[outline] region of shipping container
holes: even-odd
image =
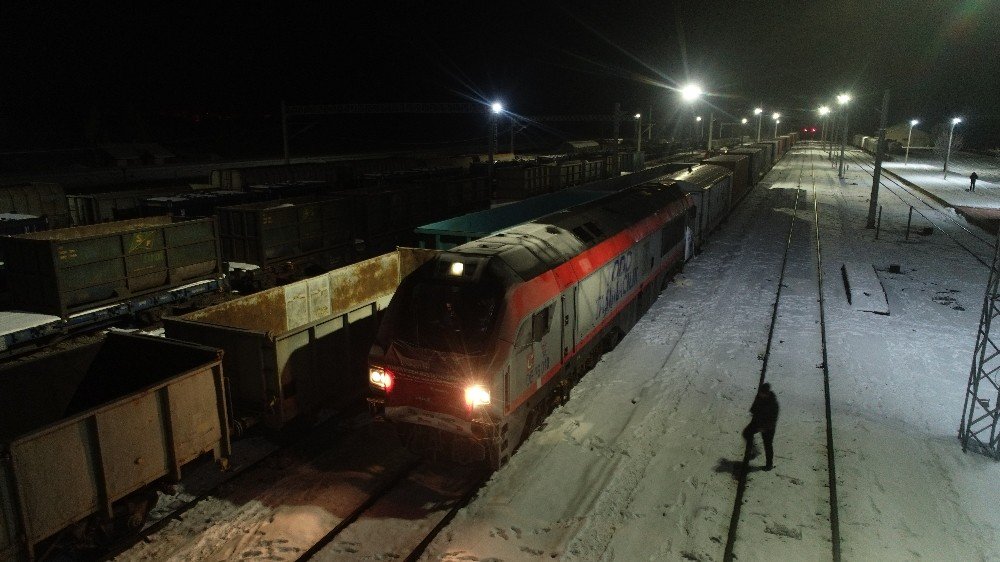
[[[710,164],[722,166],[728,168],[732,171],[732,204],[735,204],[743,198],[753,184],[750,175],[750,159],[746,155],[732,154],[723,154],[702,160],[702,164]]]
[[[769,163],[765,163],[766,152],[763,148],[759,147],[740,146],[729,150],[726,154],[735,155],[744,155],[748,157],[749,161],[749,173],[751,185],[755,185],[764,175],[769,168]]]
[[[709,164],[702,164],[689,171],[685,170],[671,174],[669,178],[680,186],[681,190],[692,195],[695,203],[696,214],[692,226],[693,249],[700,249],[708,235],[718,227],[729,213],[732,203],[732,171],[725,167]]]
[[[235,415],[240,418],[264,422],[268,428],[279,429],[301,415],[309,415],[324,407],[341,407],[360,400],[367,385],[366,360],[380,313],[387,305],[401,279],[435,254],[433,250],[401,249],[286,286],[274,288],[181,316],[163,318],[167,337],[224,349],[223,363],[232,391]]]
[[[147,491],[150,485],[162,479],[179,480],[185,465],[207,453],[221,461],[230,457],[230,433],[220,352],[215,349],[159,338],[111,333],[101,343],[6,366],[0,370],[0,530],[0,559],[11,560],[40,558],[35,545],[94,514],[106,520],[121,516],[123,508],[137,531],[147,512],[141,506],[129,512],[119,500]]]
[[[10,292],[19,309],[64,317],[93,308],[207,279],[220,277],[223,270],[214,218],[184,220],[167,217],[146,218],[53,230],[0,238],[0,254],[5,257]]]
[[[764,157],[765,173],[771,169],[776,161],[774,153],[774,146],[772,143],[764,142],[760,142],[749,145],[752,148],[761,148],[764,152]]]

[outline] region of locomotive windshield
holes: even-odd
[[[406,287],[401,286],[400,290],[406,292],[400,300],[400,306],[392,319],[395,330],[394,337],[412,345],[446,352],[476,354],[483,353],[486,349],[501,309],[502,291],[499,283],[486,280],[476,283],[457,283],[440,280],[424,279]]]

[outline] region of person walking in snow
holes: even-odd
[[[978,175],[975,171],[970,174],[970,187],[969,191],[974,193],[976,181],[978,179]]]
[[[769,383],[764,383],[760,387],[750,410],[753,418],[743,431],[742,434],[748,445],[752,448],[755,434],[760,432],[764,443],[766,463],[764,470],[769,472],[773,467],[773,440],[779,413],[779,406],[775,395],[771,388]]]

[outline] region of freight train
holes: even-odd
[[[759,181],[795,139],[791,137],[736,149],[731,155],[685,166],[665,178],[622,190],[610,188],[604,198],[586,194],[583,203],[471,241],[477,230],[455,220],[426,231],[424,241],[445,249],[402,280],[383,317],[369,355],[369,404],[375,414],[395,424],[404,442],[417,452],[464,461],[484,460],[493,468],[500,467],[553,408],[567,400],[571,386],[594,365],[601,354],[614,346],[650,306],[674,271],[696,253],[749,189]],[[448,241],[466,239],[456,247]]]
[[[673,271],[681,266],[690,249],[693,202],[674,182],[646,184],[525,223],[439,254],[402,281],[386,311],[370,353],[371,405],[397,426],[407,442],[416,449],[502,465],[533,428],[554,407],[568,399],[569,388],[592,366],[597,356],[620,339],[654,301]],[[436,451],[441,443],[449,451]]]

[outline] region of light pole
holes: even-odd
[[[499,116],[503,111],[503,107],[501,103],[497,102],[493,102],[490,107],[491,111],[490,116],[490,123],[488,155],[489,162],[488,177],[491,190],[492,188],[493,173],[494,167],[495,153],[497,149],[497,124]]]
[[[745,141],[745,128],[748,122],[748,118],[742,118],[741,120],[740,137],[740,144],[744,143]]]
[[[634,117],[636,119],[637,129],[637,153],[641,151],[641,138],[642,134],[641,119],[641,113],[636,113]]]
[[[758,107],[754,109],[754,113],[757,117],[758,121],[757,138],[757,142],[760,142],[761,138],[761,129],[762,117],[763,109]]]
[[[702,117],[700,116],[696,116],[696,121],[698,125],[698,143],[699,147],[702,139],[703,141],[703,132]]]
[[[948,145],[946,154],[946,158],[944,166],[944,179],[947,179],[948,171],[948,166],[949,162],[953,136],[954,129],[956,125],[962,121],[961,118],[956,117],[952,119],[950,128]]]
[[[905,156],[904,161],[904,166],[908,166],[908,153],[911,145],[912,133],[913,127],[919,123],[918,119],[914,119],[910,121],[910,125],[909,130]]]
[[[775,127],[774,138],[777,139],[778,125],[780,121],[780,113],[776,112],[774,113],[773,113],[772,117],[775,122]]]
[[[838,104],[843,107],[843,121],[844,121],[838,170],[838,178],[844,178],[844,160],[846,139],[848,132],[849,115],[847,109],[847,105],[851,100],[851,96],[845,93],[837,96]]]
[[[829,107],[824,105],[818,108],[818,112],[823,120],[823,128],[821,138],[821,146],[824,141],[825,143],[828,127],[828,123],[830,110]]]
[[[693,107],[693,106],[703,93],[703,91],[701,87],[695,84],[688,84],[681,89],[680,92],[683,102],[684,101]],[[699,124],[699,145],[702,136],[700,123],[701,121],[701,117],[697,115],[696,120]]]

